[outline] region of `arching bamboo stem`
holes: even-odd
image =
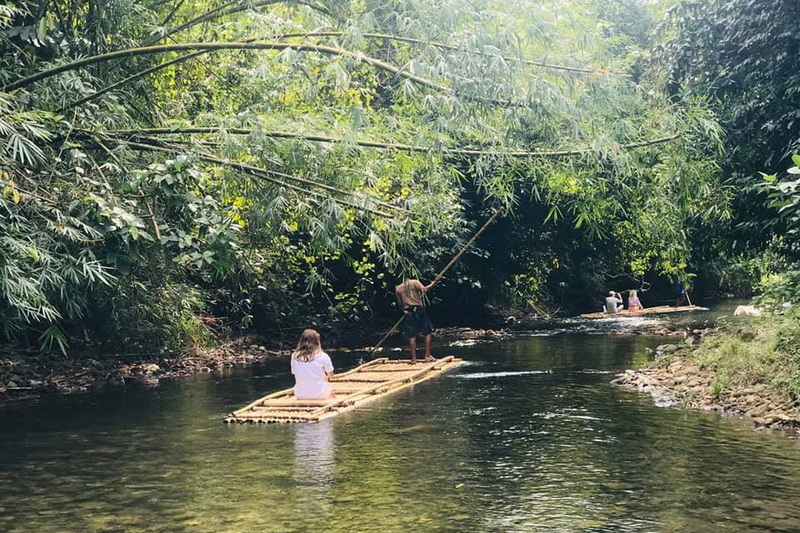
[[[388,143],[376,141],[356,140],[327,136],[264,131],[259,130],[259,134],[267,137],[305,140],[314,142],[335,143],[350,143],[365,147],[414,152],[428,153],[436,150],[429,147],[396,143]],[[149,128],[134,130],[113,130],[107,133],[120,136],[204,134],[225,133],[235,135],[250,135],[257,130],[245,128],[229,128],[191,127],[180,128]],[[560,157],[587,154],[592,152],[592,148],[587,148],[547,151],[530,151],[524,150],[498,151],[474,149],[442,148],[442,152],[447,154],[468,156],[501,155],[516,157]],[[632,149],[665,143],[677,140],[683,134],[677,133],[669,136],[618,145],[622,149]]]
[[[480,56],[494,57],[505,61],[512,62],[549,69],[575,73],[588,74],[609,74],[609,71],[559,65],[496,54],[485,54],[479,51],[474,51],[468,50],[467,52],[473,55]],[[359,37],[367,39],[377,39],[395,41],[433,47],[451,51],[464,52],[464,49],[456,46],[438,42],[387,34],[363,33],[353,37]],[[319,37],[329,37],[350,36],[346,33],[334,31],[317,31],[306,33],[290,33],[280,35],[279,39],[296,38]]]
[[[249,165],[216,157],[208,154],[195,154],[202,160],[223,166],[231,167],[274,184],[305,194],[320,196],[318,192],[286,182],[273,176],[274,172]],[[168,147],[109,138],[110,141],[126,145],[136,150],[170,153],[181,151],[179,147]],[[333,193],[350,196],[351,192],[309,180],[286,174],[277,173],[282,177],[326,190]],[[395,216],[389,213],[353,203],[333,196],[323,196],[343,205],[365,211],[386,218],[394,218]],[[376,201],[380,206],[402,211],[406,214],[411,214],[407,210],[387,203]]]

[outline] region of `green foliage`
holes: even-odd
[[[773,274],[765,278],[760,285],[760,294],[755,303],[760,306],[769,308],[777,312],[783,312],[800,305],[800,270],[790,270],[780,273]]]
[[[774,389],[791,395],[796,398],[800,396],[800,320],[796,309],[783,316],[770,316],[746,327],[730,324],[723,333],[710,337],[708,343],[704,343],[696,357],[698,362],[702,367],[712,369],[716,374],[716,395],[732,385],[747,386],[766,384]]]
[[[393,278],[406,274],[431,276],[457,251],[491,206],[505,206],[514,214],[516,243],[477,250],[451,278],[461,292],[508,285],[515,299],[547,298],[578,273],[585,278],[571,286],[596,288],[607,274],[680,273],[687,265],[695,228],[726,219],[729,198],[708,155],[718,151],[723,135],[703,100],[673,98],[631,80],[641,45],[648,39],[647,10],[609,10],[607,1],[572,0],[567,18],[561,1],[532,3],[527,9],[490,0],[465,9],[460,0],[426,2],[156,2],[63,0],[0,10],[0,72],[8,93],[0,93],[0,167],[3,193],[0,225],[14,238],[3,244],[4,283],[4,334],[19,338],[35,331],[47,347],[63,344],[51,328],[92,329],[98,339],[123,338],[132,350],[175,350],[191,341],[208,342],[203,315],[216,314],[241,327],[274,328],[312,322],[352,323],[372,315],[374,305],[385,309]],[[503,278],[473,266],[501,256]],[[597,255],[587,266],[574,250]]]
[[[715,375],[710,384],[709,389],[709,394],[712,396],[718,396],[723,393],[730,389],[730,384],[727,379],[721,377],[717,375]]]
[[[675,99],[695,95],[705,98],[718,116],[726,134],[727,156],[721,162],[723,173],[728,177],[726,185],[732,193],[730,222],[724,225],[706,226],[693,244],[695,261],[715,268],[722,278],[727,275],[728,264],[742,257],[755,257],[774,245],[773,237],[787,232],[787,220],[775,216],[775,211],[768,207],[767,189],[761,185],[760,171],[767,169],[771,173],[783,171],[800,138],[800,57],[797,53],[799,42],[797,21],[800,16],[800,5],[793,0],[711,0],[706,2],[682,1],[670,13],[661,29],[663,42],[653,53],[647,78],[663,85]],[[740,287],[746,293],[749,287]]]
[[[795,165],[787,170],[788,179],[782,180],[775,175],[764,175],[765,182],[764,186],[768,193],[769,207],[774,208],[785,221],[788,229],[780,239],[783,255],[788,263],[782,268],[775,268],[771,274],[763,279],[760,286],[761,294],[757,300],[758,304],[778,312],[796,312],[791,310],[800,304],[800,244],[800,186],[800,179],[791,179],[800,175],[800,155],[793,155],[792,159]]]
[[[739,148],[734,155],[734,164],[744,171],[754,173],[757,168],[775,168],[787,157],[787,152],[800,136],[800,76],[800,57],[796,54],[798,43],[797,23],[800,7],[794,0],[714,0],[707,2],[684,2],[672,13],[667,30],[674,36],[663,45],[661,53],[668,71],[672,91],[686,91],[714,97],[731,143]]]

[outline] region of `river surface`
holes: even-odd
[[[664,342],[664,337],[564,333],[552,336],[524,334],[508,341],[447,348],[467,362],[455,371],[316,425],[224,426],[223,415],[272,390],[292,385],[286,361],[128,390],[53,399],[0,409],[0,533],[97,533],[460,532],[633,532],[800,531],[800,443],[779,434],[755,432],[749,422],[705,413],[655,407],[649,397],[610,386],[615,373],[647,363],[646,349]],[[331,352],[335,365],[342,370],[357,365],[357,354]]]

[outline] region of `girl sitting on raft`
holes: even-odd
[[[637,312],[643,310],[644,308],[639,299],[637,295],[637,290],[630,290],[629,292],[628,307],[629,312]]]
[[[334,395],[328,382],[333,373],[334,369],[329,355],[322,350],[319,333],[312,329],[305,329],[291,358],[291,371],[295,378],[294,394],[297,399],[306,400],[333,399]]]

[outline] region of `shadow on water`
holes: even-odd
[[[700,413],[653,407],[650,398],[609,386],[613,373],[646,363],[645,349],[665,341],[661,337],[564,334],[520,337],[507,341],[452,349],[468,363],[453,372],[317,425],[225,426],[220,417],[265,392],[291,385],[287,365],[281,362],[137,390],[45,401],[26,408],[0,410],[0,530],[8,533],[119,532],[334,532],[465,531],[510,532],[797,531],[800,517],[800,443],[775,435],[754,432],[746,422]],[[355,365],[357,354],[335,354],[334,361],[340,370]]]

